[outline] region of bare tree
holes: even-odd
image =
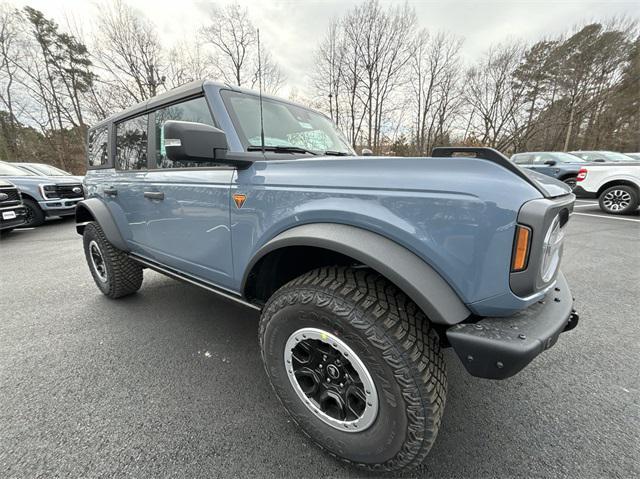
[[[413,106],[415,122],[415,145],[417,154],[424,154],[430,151],[437,142],[442,143],[442,138],[457,112],[460,97],[458,82],[460,60],[459,56],[462,42],[459,38],[441,32],[430,39],[426,31],[420,31],[411,61],[410,95],[413,100]]]
[[[200,41],[196,40],[195,42],[190,42],[182,41],[169,50],[166,73],[167,78],[166,83],[169,88],[174,88],[186,83],[197,80],[215,77],[217,70],[216,60],[209,50],[203,47]]]
[[[143,101],[156,95],[165,88],[164,61],[162,50],[154,25],[141,13],[119,0],[114,0],[110,7],[102,7],[98,20],[98,30],[94,48],[95,61],[103,71],[102,76],[117,87],[110,92],[119,95],[120,104],[129,104]]]
[[[482,59],[467,71],[465,79],[465,99],[467,103],[473,110],[474,117],[471,121],[472,133],[482,144],[499,148],[507,148],[512,145],[514,136],[519,132],[520,116],[524,107],[524,101],[523,88],[512,81],[513,75],[520,62],[522,54],[522,48],[518,43],[505,45],[493,46]]]
[[[219,75],[228,83],[240,86],[255,87],[258,83],[258,75],[259,71],[257,58],[258,52],[257,31],[250,18],[248,9],[236,3],[231,3],[221,7],[214,5],[210,6],[209,22],[202,30],[203,38],[213,46]],[[264,91],[275,94],[284,84],[284,76],[279,67],[267,50],[262,49],[262,83]]]
[[[18,24],[20,20],[16,11],[7,4],[0,4],[0,109],[7,113],[0,116],[0,132],[2,141],[0,154],[2,158],[10,158],[15,157],[18,151],[17,140],[17,118],[19,114],[16,103],[16,83],[19,70],[17,65],[21,50],[18,46]]]

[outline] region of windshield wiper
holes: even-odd
[[[264,146],[264,151],[269,151],[285,153],[307,153],[313,155],[317,155],[317,153],[307,149],[301,147],[291,146]],[[259,145],[251,145],[247,147],[247,151],[262,151],[263,147]]]
[[[326,150],[325,152],[324,150],[324,155],[331,156],[351,156],[350,153],[340,151]]]

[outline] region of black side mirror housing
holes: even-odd
[[[551,166],[555,166],[557,164],[556,160],[547,160],[543,163],[546,165]]]
[[[253,161],[243,158],[234,158],[232,154],[228,154],[228,145],[225,132],[218,128],[201,123],[169,120],[163,124],[164,138],[164,145],[167,157],[176,162],[214,162],[231,165],[240,168],[245,168],[251,165]]]
[[[599,158],[592,161],[596,162],[606,162],[606,160],[604,159]]]

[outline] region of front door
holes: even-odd
[[[234,168],[208,163],[187,164],[174,162],[167,158],[164,151],[163,124],[168,120],[189,121],[215,125],[205,97],[197,97],[158,109],[150,113],[150,168],[144,179],[144,190],[140,195],[145,203],[145,248],[156,261],[178,270],[198,277],[223,287],[231,287],[233,271],[230,228],[230,186]]]

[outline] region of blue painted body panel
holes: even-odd
[[[375,232],[407,248],[435,269],[449,284],[473,313],[480,315],[509,315],[534,303],[544,292],[529,298],[518,298],[509,287],[510,263],[518,211],[525,202],[543,197],[537,189],[508,170],[490,161],[471,158],[311,157],[266,161],[256,154],[257,159],[250,168],[243,170],[228,168],[162,169],[143,171],[89,170],[85,178],[88,195],[101,198],[107,203],[122,234],[132,251],[240,294],[242,280],[250,261],[260,247],[279,234],[293,227],[316,222],[345,224]],[[230,151],[244,151],[220,96],[222,86],[205,82],[203,87],[217,126],[226,132]],[[163,191],[165,200],[158,202],[144,197],[144,191]],[[241,209],[231,199],[233,193],[244,193],[248,198]],[[565,185],[550,185],[558,195],[569,192]],[[118,188],[118,196],[105,196],[105,187]]]

